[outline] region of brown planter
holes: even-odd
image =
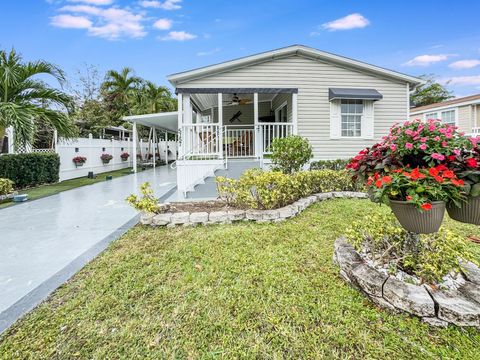
[[[424,234],[433,233],[438,231],[442,223],[446,206],[444,201],[436,201],[432,202],[432,210],[422,212],[413,205],[406,202],[407,201],[390,200],[390,206],[394,214],[404,229],[413,233]]]
[[[451,218],[460,222],[478,225],[480,225],[480,196],[476,197],[468,197],[465,203],[463,201],[461,207],[456,207],[453,203],[449,203],[447,206],[448,213]]]

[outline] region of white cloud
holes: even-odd
[[[197,53],[196,55],[199,56],[205,56],[212,55],[219,52],[222,49],[218,48],[215,48],[215,49],[208,51],[202,51]]]
[[[140,5],[146,8],[160,8],[166,10],[177,10],[181,8],[181,5],[178,5],[183,1],[181,0],[166,0],[163,2],[155,0],[146,0],[138,2]]]
[[[54,26],[63,28],[86,29],[90,28],[92,26],[92,22],[87,18],[83,16],[62,15],[58,15],[51,18],[51,24]]]
[[[480,65],[480,60],[472,59],[468,59],[470,60],[462,60],[451,63],[449,66],[450,67],[454,69],[468,69],[473,68]]]
[[[473,85],[480,85],[480,75],[474,75],[472,76],[467,76],[455,77],[439,79],[439,83],[443,84],[454,85],[466,86]]]
[[[70,2],[83,3],[93,5],[100,5],[98,6],[105,5],[109,5],[113,3],[115,1],[113,0],[67,0]]]
[[[322,27],[330,31],[346,30],[358,28],[363,28],[369,25],[371,22],[362,15],[358,13],[354,13],[341,18],[337,19],[333,21],[329,22],[323,24]]]
[[[90,35],[106,38],[112,40],[118,39],[122,37],[140,38],[146,35],[142,22],[144,19],[142,15],[133,13],[129,10],[115,7],[103,8],[87,5],[68,5],[61,8],[60,11],[74,14],[78,17],[81,15],[89,15],[90,17],[91,25],[87,28]]]
[[[158,20],[152,25],[156,28],[160,30],[169,30],[172,26],[172,20],[164,18]]]
[[[427,54],[423,55],[417,56],[403,64],[406,66],[428,66],[439,62],[444,61],[453,56],[456,56],[453,54],[444,54],[430,55]]]
[[[184,31],[170,31],[167,36],[161,38],[161,40],[168,41],[185,41],[194,39],[198,36]]]

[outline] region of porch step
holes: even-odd
[[[238,179],[243,172],[248,169],[260,167],[260,161],[250,160],[247,161],[243,160],[234,161],[236,160],[231,160],[228,164],[228,169],[220,169],[215,172],[215,176],[222,176],[231,178]],[[217,198],[218,196],[215,179],[215,177],[207,177],[204,184],[198,184],[193,192],[187,192],[187,198],[194,199],[200,199]]]

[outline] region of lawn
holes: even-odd
[[[83,186],[92,184],[106,180],[106,176],[110,175],[114,178],[126,175],[131,174],[131,168],[126,168],[118,170],[99,174],[98,174],[92,179],[85,177],[67,180],[52,184],[46,184],[31,188],[19,191],[19,194],[27,193],[29,196],[29,200],[33,200],[52,195],[59,193],[63,191],[69,190]],[[0,202],[0,209],[17,204],[11,200]]]
[[[191,228],[157,229],[138,226],[110,246],[108,250],[87,266],[48,300],[4,334],[0,342],[1,359],[26,359],[207,358],[263,358],[420,359],[480,359],[480,331],[451,327],[444,329],[431,328],[414,318],[377,309],[360,294],[342,281],[332,261],[333,242],[349,222],[373,211],[389,211],[366,200],[337,199],[314,205],[296,218],[280,224],[257,224],[247,223]],[[464,235],[479,235],[478,227],[459,224],[449,220],[447,225]],[[476,254],[480,260],[480,247],[472,243]]]

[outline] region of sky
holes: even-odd
[[[480,28],[479,23],[480,1],[412,0],[383,1],[323,0],[55,0],[3,0],[0,15],[0,49],[10,50],[13,46],[27,60],[43,59],[54,63],[63,68],[72,80],[79,69],[84,68],[86,64],[95,66],[102,72],[127,66],[133,68],[137,75],[162,85],[168,85],[166,75],[295,44],[302,44],[412,75],[432,74],[458,97],[480,93]]]

